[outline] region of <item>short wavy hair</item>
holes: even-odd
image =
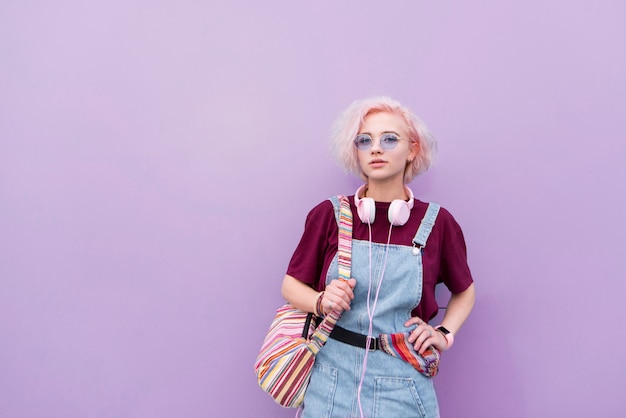
[[[366,116],[373,113],[382,112],[387,112],[395,114],[403,118],[407,125],[410,141],[418,144],[418,153],[411,163],[406,166],[404,176],[404,184],[409,183],[418,175],[428,170],[434,159],[437,149],[437,142],[422,120],[417,117],[410,109],[404,106],[397,101],[385,96],[380,96],[354,101],[339,117],[334,124],[332,132],[330,148],[332,153],[340,165],[346,172],[351,172],[367,182],[367,178],[361,169],[358,161],[356,148],[353,142]]]

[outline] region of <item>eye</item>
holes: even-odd
[[[395,145],[399,142],[399,138],[398,136],[394,134],[389,133],[387,134],[382,135],[381,139],[381,143],[389,145]]]
[[[354,141],[358,148],[359,147],[368,146],[371,144],[372,140],[370,136],[369,135],[361,134],[362,135],[357,135],[357,136]]]

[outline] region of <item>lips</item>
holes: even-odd
[[[380,167],[387,163],[386,162],[386,161],[380,159],[377,159],[370,161],[369,165],[373,167]]]

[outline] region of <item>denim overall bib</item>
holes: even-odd
[[[406,417],[439,418],[439,410],[432,379],[423,376],[408,363],[381,351],[368,351],[366,370],[361,391],[361,405],[363,416],[369,418],[402,418]],[[373,319],[372,337],[376,337],[382,333],[408,332],[404,324],[411,316],[411,312],[420,302],[422,291],[422,254],[411,246],[371,243],[371,276],[370,311],[373,306],[383,267],[384,275]],[[318,353],[304,401],[303,418],[340,417],[338,418],[361,417],[357,398],[357,393],[362,374],[365,350],[330,338]],[[338,325],[351,331],[367,335],[369,326],[367,304],[370,275],[370,242],[352,239],[352,276],[357,282],[354,291],[355,296],[349,311],[344,311]],[[430,203],[425,219],[429,218],[433,222],[429,225],[423,221],[413,239],[423,247],[427,239],[439,209],[438,205]],[[326,284],[338,278],[337,254],[335,256],[326,275]],[[339,204],[337,198],[331,198],[337,218],[339,211]],[[385,266],[387,248],[388,252]]]

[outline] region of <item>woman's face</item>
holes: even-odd
[[[399,180],[403,184],[404,173],[407,162],[415,157],[417,150],[417,145],[408,141],[408,129],[402,117],[394,113],[382,112],[376,112],[366,116],[357,135],[367,134],[371,139],[371,147],[365,150],[357,149],[358,159],[361,169],[370,182],[375,181],[387,182]],[[381,138],[386,134],[394,134],[399,140],[393,149],[385,149],[385,145],[381,143]],[[387,140],[387,148],[394,142],[392,137],[391,141]]]

